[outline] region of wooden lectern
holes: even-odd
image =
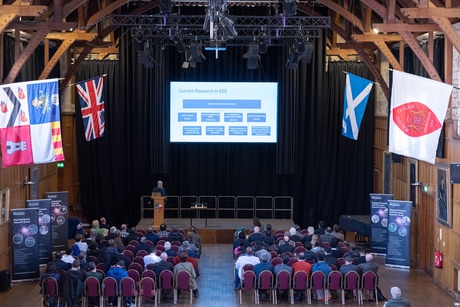
[[[161,197],[161,193],[152,193],[151,197],[153,201],[154,207],[154,217],[153,226],[159,228],[160,225],[164,223],[164,214],[166,198],[168,197],[162,196]]]

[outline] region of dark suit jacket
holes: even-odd
[[[71,268],[71,264],[69,263],[67,263],[61,260],[55,260],[54,262],[57,269],[57,270],[61,269],[66,271],[70,269]]]
[[[160,276],[160,273],[166,270],[173,271],[174,269],[173,265],[169,262],[164,260],[161,260],[161,261],[155,264],[154,267],[154,271],[157,278]]]
[[[294,253],[294,246],[290,244],[286,243],[281,245],[278,248],[278,254],[282,255],[283,253],[288,252]]]
[[[347,264],[349,265],[343,265],[340,269],[340,271],[344,277],[346,274],[347,273],[351,271],[355,271],[359,273],[360,273],[360,269],[357,265],[351,264]]]

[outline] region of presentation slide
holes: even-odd
[[[232,142],[241,143],[277,143],[277,137],[278,83],[225,82],[171,82],[170,117],[170,142],[195,142],[228,143]]]

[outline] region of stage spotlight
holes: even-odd
[[[308,42],[304,42],[304,46],[305,46],[304,50],[301,54],[301,62],[304,63],[310,63],[312,58],[312,54],[313,48],[314,46],[312,42],[306,41]]]
[[[171,38],[175,45],[179,53],[182,53],[186,51],[186,47],[182,40],[181,39],[178,34],[176,34]]]
[[[296,49],[294,48],[290,48],[287,61],[285,65],[287,68],[292,69],[296,69],[298,68],[299,54],[298,54]]]
[[[257,69],[258,67],[258,63],[260,58],[259,55],[259,47],[258,43],[253,43],[249,45],[249,47],[248,52],[243,55],[243,58],[248,58],[247,68],[250,69]]]
[[[138,62],[139,64],[143,64],[145,68],[152,68],[154,67],[156,63],[154,59],[154,49],[150,41],[144,41],[143,44],[143,50],[138,50]]]
[[[201,47],[202,49],[202,46],[200,42],[192,42],[190,45],[189,49],[186,50],[185,55],[185,60],[182,65],[182,68],[186,69],[190,67],[195,69],[197,61],[198,62],[202,62],[206,58],[202,52]]]
[[[220,14],[219,17],[219,22],[222,27],[225,34],[226,34],[227,38],[232,39],[238,35],[234,25],[235,20],[227,14]]]
[[[296,2],[296,0],[285,0],[284,5],[284,16],[287,16],[296,15],[297,11]]]
[[[166,15],[171,13],[172,11],[172,4],[171,0],[161,0],[160,5],[160,13]]]

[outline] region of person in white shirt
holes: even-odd
[[[63,261],[72,265],[75,259],[71,254],[72,254],[72,248],[67,248],[66,251],[65,255],[62,256],[62,261]]]
[[[161,261],[161,259],[160,257],[156,255],[156,250],[155,246],[153,246],[149,248],[150,254],[144,257],[144,264],[146,269],[148,265],[154,263],[152,264],[157,263]]]
[[[84,251],[87,252],[88,248],[88,244],[86,242],[82,242],[82,236],[81,234],[77,234],[75,237],[75,242],[74,244],[78,246],[80,251]]]
[[[260,259],[256,256],[253,253],[253,251],[251,247],[247,247],[246,249],[246,253],[239,256],[236,262],[235,263],[235,290],[239,290],[241,286],[241,280],[243,273],[242,269],[246,264],[250,264],[255,265],[259,263],[260,263]]]

